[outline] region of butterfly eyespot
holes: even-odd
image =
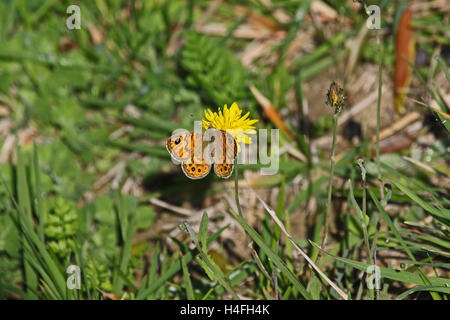
[[[193,172],[195,172],[195,168],[193,166],[191,170]]]
[[[178,137],[174,142],[177,146],[181,141],[182,140]]]
[[[198,169],[199,174],[202,170],[200,169]]]

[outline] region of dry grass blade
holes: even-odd
[[[352,107],[350,110],[344,111],[342,113],[339,118],[339,121],[338,126],[340,127],[342,126],[348,121],[374,103],[377,99],[377,92],[372,92],[372,93]]]
[[[175,206],[163,201],[156,198],[152,198],[148,201],[152,204],[160,207],[174,212],[185,216],[192,216],[194,211],[180,207]]]
[[[215,13],[221,4],[222,4],[223,0],[216,0],[212,1],[208,8],[200,19],[197,23],[196,26],[199,27],[205,24]]]
[[[332,288],[336,290],[336,292],[340,295],[342,299],[347,300],[348,298],[346,293],[342,290],[325,275],[318,267],[309,257],[296,243],[292,237],[287,231],[283,224],[278,218],[276,214],[256,192],[250,187],[249,187],[254,193],[257,198],[262,204],[267,212],[269,213],[272,218],[277,224],[285,235],[291,242],[298,251],[316,271]]]
[[[292,140],[294,140],[294,136],[292,132],[287,128],[284,122],[281,118],[279,114],[270,101],[257,89],[252,85],[251,84],[250,89],[253,94],[262,107],[265,114],[270,120]]]
[[[380,134],[380,140],[383,140],[394,134],[414,122],[421,118],[422,116],[420,113],[416,112],[410,112],[387,128],[381,131]],[[376,137],[372,137],[372,142],[374,142]]]
[[[425,164],[424,163],[412,158],[407,156],[403,156],[402,159],[403,159],[410,162],[419,167],[427,171],[432,173],[437,174],[437,171],[431,167]]]
[[[412,72],[412,68],[408,65],[407,61],[414,61],[415,55],[415,39],[414,32],[411,26],[412,16],[412,10],[406,9],[403,13],[399,23],[397,34],[396,43],[395,68],[394,69],[394,99],[395,109],[399,115],[404,112],[404,101],[410,85]]]
[[[346,75],[349,76],[352,74],[356,66],[360,56],[361,50],[366,39],[369,33],[369,29],[364,25],[363,25],[360,30],[358,34],[355,38],[350,41],[350,49],[348,61],[346,67]]]
[[[436,112],[440,114],[446,119],[450,120],[450,114],[445,113],[442,111],[431,105],[428,105],[422,102],[412,98],[408,97],[406,97],[406,99],[411,101],[424,107],[429,108]]]

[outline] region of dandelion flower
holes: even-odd
[[[257,133],[254,126],[252,125],[258,121],[257,119],[249,119],[250,112],[248,112],[242,117],[242,110],[238,106],[236,102],[234,102],[229,109],[225,104],[222,111],[220,107],[218,112],[212,112],[209,108],[205,112],[205,119],[202,119],[202,124],[205,129],[212,128],[230,133],[234,138],[237,143],[239,153],[240,149],[239,143],[251,144],[252,140],[248,135]]]

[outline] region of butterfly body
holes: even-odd
[[[166,146],[168,151],[176,162],[181,163],[183,173],[190,179],[200,179],[205,177],[211,170],[212,165],[214,168],[214,172],[220,177],[225,179],[230,177],[233,171],[233,162],[237,154],[237,145],[235,140],[232,135],[224,131],[214,130],[210,129],[206,131],[196,132],[185,131],[172,135],[167,141]]]

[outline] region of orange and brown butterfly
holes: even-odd
[[[244,114],[235,101],[229,108],[225,105],[216,112],[213,112],[209,109],[205,110],[205,117],[202,121],[202,127],[207,131],[199,131],[192,132],[186,131],[172,135],[168,140],[166,146],[173,159],[180,163],[183,171],[188,178],[195,179],[199,179],[205,177],[211,170],[211,166],[214,166],[214,171],[220,178],[230,178],[234,167],[233,162],[237,155],[241,150],[240,143],[247,144],[251,144],[253,139],[248,135],[257,134],[254,125],[258,120],[249,118],[250,112]],[[215,139],[211,139],[213,135]]]
[[[200,179],[205,177],[211,171],[211,165],[213,165],[215,173],[220,177],[225,179],[230,177],[233,171],[233,162],[237,155],[237,144],[232,135],[224,131],[218,131],[219,133],[215,139],[211,141],[204,139],[205,131],[197,132],[184,131],[173,135],[167,140],[166,146],[173,159],[177,162],[181,163],[183,173],[190,179]],[[213,147],[210,157],[206,159],[204,150],[217,138],[220,139],[216,142],[223,147],[218,149],[220,154],[215,155]]]

